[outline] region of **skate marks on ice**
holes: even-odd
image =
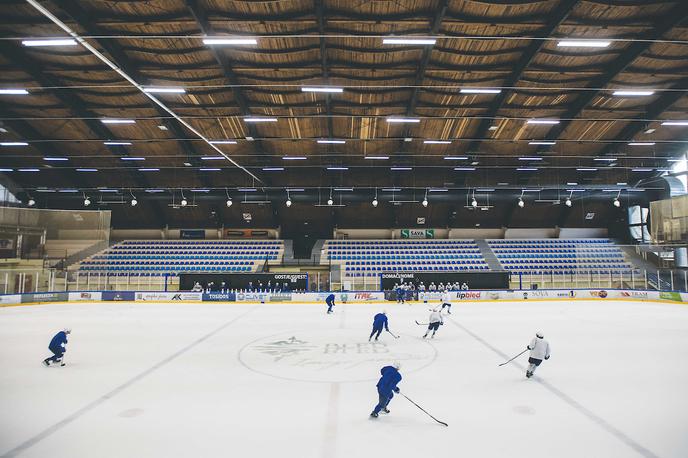
[[[144,410],[145,409],[137,408],[131,408],[133,409],[128,409],[123,411],[118,414],[119,417],[126,418],[130,418],[139,416],[143,414]]]
[[[527,406],[515,406],[514,408],[513,406],[513,411],[519,414],[524,415],[535,415],[536,411],[534,408]]]
[[[26,450],[37,444],[107,401],[182,355],[208,339],[221,332],[232,324],[256,310],[259,307],[255,307],[230,320],[169,356],[100,397],[27,440],[0,456],[0,458],[8,458],[17,456]],[[131,409],[125,412],[131,412],[138,409]]]
[[[551,384],[539,377],[536,377],[530,380],[538,383],[558,398],[573,408],[616,438],[646,458],[661,458],[631,438],[580,403]],[[506,360],[511,357],[495,347],[453,319],[447,317],[444,321],[448,321],[490,350]],[[522,371],[525,371],[525,367],[514,361],[510,363]],[[533,411],[531,415],[535,413],[533,409]]]
[[[429,342],[409,338],[396,340],[391,339],[369,342],[360,330],[342,329],[308,330],[296,330],[260,338],[249,343],[240,350],[238,357],[241,364],[251,371],[277,378],[305,382],[359,382],[375,380],[380,368],[392,361],[400,361],[404,366],[404,372],[409,373],[422,369],[433,363],[438,355],[435,347]]]

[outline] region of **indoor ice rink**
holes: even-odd
[[[221,456],[229,452],[246,456],[333,457],[392,455],[401,457],[430,456],[684,457],[688,452],[688,399],[684,394],[688,379],[688,309],[679,303],[565,301],[457,303],[433,340],[421,339],[425,328],[414,323],[427,320],[428,304],[336,304],[334,314],[326,315],[324,306],[313,304],[227,304],[112,303],[54,304],[0,309],[0,357],[5,368],[0,375],[3,410],[0,420],[0,456],[45,457],[103,456]],[[390,413],[372,421],[367,417],[377,398],[375,388],[379,367],[395,360],[401,361],[401,391],[450,427],[439,425],[398,394],[389,405]],[[552,357],[541,365],[532,380],[525,379],[525,355],[504,367],[497,366],[523,349],[539,329],[552,345]],[[42,366],[44,336],[64,326],[72,327],[66,368]],[[384,332],[377,343],[368,343],[372,315],[386,308],[390,329],[399,339]]]
[[[254,458],[688,458],[688,0],[3,0],[0,16],[0,458],[247,457]]]

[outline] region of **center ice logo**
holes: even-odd
[[[402,361],[405,373],[421,369],[432,363],[437,355],[434,347],[427,341],[421,341],[408,335],[396,340],[390,337],[387,341],[367,342],[367,332],[348,330],[326,330],[318,331],[306,330],[292,332],[260,339],[245,346],[239,353],[240,361],[249,369],[267,375],[291,380],[325,382],[348,382],[374,380],[379,377],[379,368],[394,361]]]

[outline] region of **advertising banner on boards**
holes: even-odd
[[[18,304],[22,302],[21,299],[21,295],[15,294],[13,295],[0,295],[0,305],[5,305]]]
[[[48,292],[44,293],[37,293],[23,294],[21,299],[21,303],[47,302],[68,301],[70,296],[65,292]]]
[[[202,293],[202,301],[206,301],[233,302],[236,301],[236,293],[230,293],[213,292],[209,293]]]
[[[68,299],[70,302],[75,301],[100,301],[102,297],[102,292],[83,291],[81,292],[72,292],[68,293]]]
[[[101,297],[103,301],[135,301],[135,292],[131,291],[103,291]]]
[[[135,301],[202,301],[203,294],[194,292],[135,292]]]

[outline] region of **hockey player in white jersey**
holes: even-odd
[[[451,298],[451,292],[447,290],[443,292],[442,297],[442,303],[440,311],[444,310],[445,307],[447,307],[447,313],[451,315],[451,305],[452,307]]]
[[[547,361],[550,357],[550,346],[547,340],[544,339],[544,335],[540,332],[537,332],[535,336],[527,347],[530,351],[529,360],[528,359],[529,365],[526,372],[526,377],[529,378],[533,375],[536,369],[541,363],[543,359]]]
[[[434,338],[435,334],[439,328],[439,326],[443,324],[442,314],[436,308],[432,310],[429,319],[428,328],[426,332],[423,336],[423,338],[426,338],[431,330],[432,332],[431,338]]]

